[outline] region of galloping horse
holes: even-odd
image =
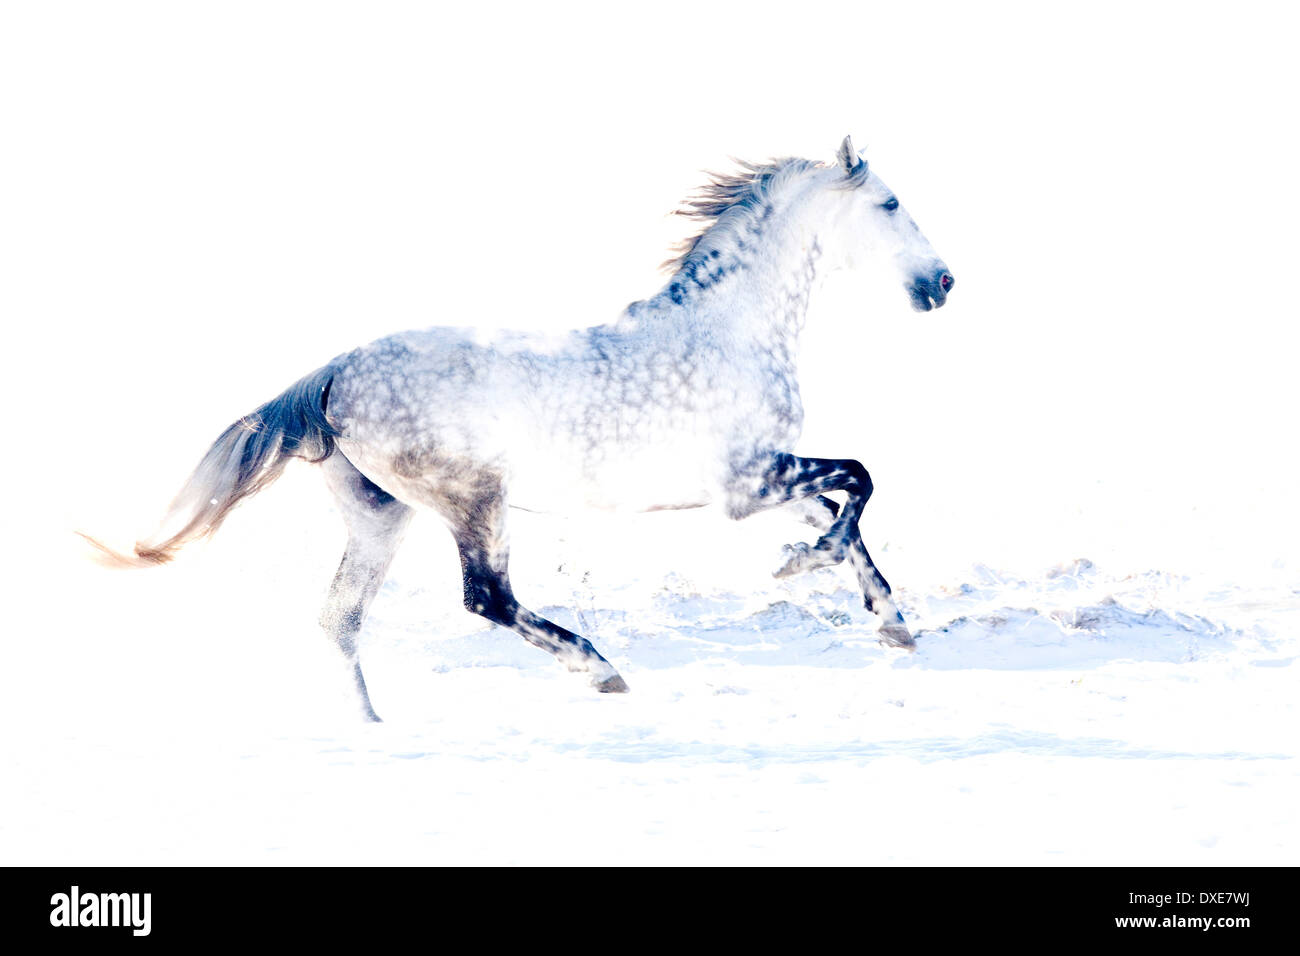
[[[651,299],[633,303],[612,323],[556,336],[441,328],[399,333],[340,356],[228,428],[215,442],[177,498],[158,532],[123,556],[92,540],[112,562],[135,567],[166,563],[183,544],[213,532],[236,504],[270,484],[293,457],[318,464],[339,505],[350,535],[320,621],[349,664],[363,715],[377,721],[361,670],[357,644],[363,621],[415,509],[432,509],[448,524],[459,550],[466,607],[554,655],[603,693],[628,691],[623,678],[588,641],[518,604],[508,576],[507,505],[545,512],[590,506],[648,511],[720,504],[734,520],[780,506],[792,510],[822,533],[816,543],[789,546],[781,577],[849,560],[886,644],[912,648],[913,640],[859,534],[859,520],[873,487],[866,468],[854,459],[804,458],[791,454],[804,420],[796,369],[797,342],[816,281],[830,271],[871,262],[891,268],[917,311],[943,306],[955,280],[914,222],[846,137],[831,165],[796,158],[742,166],[738,174],[715,176],[681,211],[703,223],[697,235],[683,243],[667,286]],[[843,491],[843,507],[826,496]]]

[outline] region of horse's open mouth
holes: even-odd
[[[914,310],[922,312],[926,312],[944,305],[947,297],[945,293],[937,289],[930,290],[919,284],[909,287],[908,291]]]
[[[907,290],[914,309],[921,312],[926,312],[944,305],[955,281],[945,265],[941,264],[937,273],[928,278],[916,278]]]

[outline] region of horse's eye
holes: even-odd
[[[892,197],[881,205],[886,211],[894,211],[899,207],[899,203],[896,197]]]

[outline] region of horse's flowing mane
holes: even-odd
[[[673,249],[677,254],[663,263],[660,268],[668,272],[679,271],[695,258],[703,256],[702,244],[706,237],[718,238],[717,232],[731,232],[733,226],[745,217],[762,215],[770,196],[799,175],[821,164],[805,159],[786,157],[758,164],[732,158],[740,170],[734,173],[707,173],[709,181],[684,201],[674,214],[702,221],[699,231],[676,244]]]

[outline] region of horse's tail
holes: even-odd
[[[282,472],[290,458],[301,458],[311,462],[322,462],[333,452],[338,431],[326,420],[325,409],[335,369],[327,365],[291,386],[284,393],[228,427],[213,444],[172,504],[157,533],[135,545],[133,556],[118,553],[92,538],[82,535],[99,550],[102,563],[118,567],[144,567],[167,563],[183,545],[214,532],[234,506],[271,484]]]

